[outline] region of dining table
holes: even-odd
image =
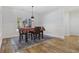
[[[35,30],[35,26],[34,28],[30,27],[25,27],[23,28],[19,28],[19,33],[20,35],[19,36],[20,40],[23,39],[23,34],[25,35],[26,43],[28,38],[27,35],[28,33],[36,31]],[[38,26],[42,29],[40,29],[40,33],[42,33],[42,39],[43,37],[43,31],[45,31],[45,28],[42,26]]]

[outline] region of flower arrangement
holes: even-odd
[[[21,18],[17,16],[17,27],[19,30],[20,26],[20,22]]]

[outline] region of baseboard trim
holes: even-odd
[[[10,38],[20,36],[18,35],[14,35],[10,36],[7,36],[3,37],[3,39],[8,38]]]
[[[64,36],[53,35],[49,34],[44,34],[52,37],[58,37],[56,38],[64,39]]]

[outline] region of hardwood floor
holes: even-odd
[[[71,36],[66,36],[65,38],[66,46],[69,48],[74,50],[75,52],[75,50],[78,51],[79,51],[79,36],[75,35],[69,35]]]
[[[1,47],[0,49],[0,54],[1,52]]]
[[[11,53],[12,51],[11,43],[9,39],[3,39],[1,49],[1,53]]]
[[[25,47],[19,50],[18,52],[25,53],[78,53],[79,51],[79,36],[69,35],[71,36],[65,36],[65,39],[53,38],[49,40],[44,41],[39,43],[37,43],[28,47]],[[4,53],[9,53],[14,52],[13,49],[14,49],[11,45],[10,39],[5,40],[7,39],[3,40],[3,45],[2,43],[1,51]]]

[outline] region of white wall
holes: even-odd
[[[64,37],[64,31],[63,18],[63,13],[61,9],[55,11],[53,11],[45,15],[39,14],[34,13],[35,19],[35,24],[38,26],[45,26],[46,29],[45,34],[52,35],[50,36]],[[17,9],[10,7],[3,7],[3,21],[2,22],[3,26],[2,24],[3,29],[2,33],[3,32],[2,36],[3,34],[3,38],[17,36],[18,34],[17,30],[16,32],[17,27],[16,22],[16,18],[17,16],[21,17],[22,20],[26,19],[25,18],[29,19],[31,16],[31,12],[30,12],[26,10],[26,11],[21,9]]]
[[[4,9],[2,11],[3,15],[2,20],[3,18],[2,23],[2,34],[3,38],[10,37],[14,35],[17,35],[16,32],[17,34],[16,29],[16,17],[14,13],[13,11],[12,13],[13,9],[9,7],[1,7]]]
[[[31,16],[31,12],[26,11],[28,10],[25,11],[20,9],[16,9],[11,7],[3,7],[3,12],[2,10],[3,14],[3,21],[2,22],[3,26],[2,24],[3,29],[2,27],[3,32],[2,30],[3,34],[2,32],[3,38],[4,38],[16,36],[18,35],[18,32],[16,31],[17,27],[17,22],[16,24],[17,20],[17,16],[21,17],[22,20],[26,19],[25,18],[29,19]],[[37,25],[42,24],[38,21],[40,17],[39,14],[34,14],[35,18],[35,25]]]
[[[43,24],[46,29],[45,34],[58,37],[63,38],[64,38],[64,17],[63,19],[64,16],[63,11],[60,9],[53,11],[44,16],[43,20],[44,18],[43,23]]]
[[[2,7],[0,7],[0,47],[1,49],[2,37]]]
[[[41,14],[35,13],[34,12],[35,20],[35,25],[40,26],[44,26],[46,30],[45,33],[45,34],[58,37],[63,38],[64,38],[64,35],[77,34],[79,34],[78,30],[79,30],[78,26],[79,26],[78,22],[79,16],[79,11],[78,10],[76,11],[72,11],[72,12],[67,10],[66,12],[66,9],[58,8],[60,9],[53,10],[48,13],[44,14],[39,13]],[[17,16],[21,17],[22,20],[26,19],[25,18],[29,19],[31,16],[31,12],[30,12],[26,10],[13,8],[11,7],[2,7],[3,11],[2,9],[2,20],[3,18],[2,23],[2,34],[3,38],[17,36],[18,34],[17,30],[16,32],[17,27],[16,23],[17,19],[16,21]],[[76,28],[78,29],[75,29]]]
[[[65,29],[65,33],[66,37],[68,35],[79,35],[79,27],[78,29],[79,25],[79,9],[74,9],[73,11],[73,9],[69,11],[68,10],[64,10],[64,23]]]
[[[79,35],[79,10],[74,10],[76,11],[69,12],[69,16],[70,18],[69,17],[70,21],[70,34],[73,35]]]
[[[63,35],[69,36],[70,34],[70,24],[69,13],[68,11],[63,10],[64,16],[64,30],[65,34]]]

